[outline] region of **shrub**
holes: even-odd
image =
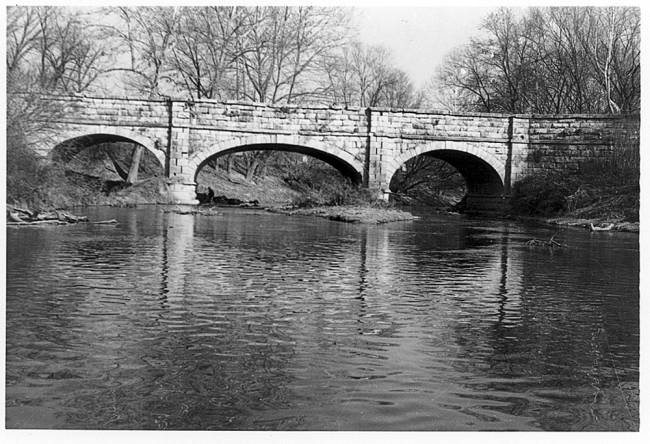
[[[511,201],[512,209],[518,214],[536,216],[552,216],[564,212],[567,208],[567,203],[566,196],[572,194],[571,185],[561,179],[559,175],[551,173],[549,174],[543,174],[531,175],[516,183],[513,189]]]
[[[328,181],[302,188],[300,196],[293,200],[293,206],[301,207],[348,205],[358,205],[367,204],[374,201],[369,191],[354,184],[347,180],[337,180],[333,181]]]
[[[604,155],[581,163],[573,171],[553,171],[535,174],[525,178],[514,185],[511,200],[512,210],[517,214],[535,216],[556,216],[564,214],[571,214],[577,217],[620,219],[634,221],[638,220],[639,202],[639,161],[638,146],[631,144],[615,147]]]

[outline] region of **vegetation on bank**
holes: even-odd
[[[640,197],[640,166],[638,146],[631,144],[616,147],[606,156],[580,163],[576,169],[557,171],[551,170],[529,176],[515,184],[511,202],[512,214],[542,218],[551,223],[589,227],[603,224],[614,225],[609,228],[631,231],[638,231]]]
[[[166,185],[162,175],[150,173],[152,162],[148,159],[140,164],[141,179],[132,184],[127,183],[119,176],[111,165],[96,159],[77,160],[73,163],[65,165],[40,158],[27,147],[18,141],[8,140],[7,163],[7,184],[6,195],[8,204],[39,211],[94,205],[126,206],[149,203],[167,203]],[[127,164],[130,151],[113,148],[113,155],[119,162]]]

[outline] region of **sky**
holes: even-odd
[[[358,8],[357,21],[359,28],[361,41],[368,44],[379,44],[391,49],[395,66],[407,72],[411,77],[416,87],[420,87],[436,73],[437,67],[451,50],[468,42],[471,37],[478,34],[478,28],[483,18],[492,11],[494,7],[373,7]]]

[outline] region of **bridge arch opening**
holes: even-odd
[[[206,201],[205,193],[214,194],[218,197],[226,196],[228,192],[238,195],[250,196],[249,200],[261,201],[279,199],[285,194],[287,199],[295,192],[293,199],[297,199],[300,193],[307,194],[316,190],[322,190],[326,193],[340,187],[356,187],[362,183],[361,165],[350,156],[346,159],[332,148],[327,151],[310,146],[288,143],[261,142],[226,146],[201,155],[193,172],[194,181],[197,185],[197,194],[200,201]],[[230,187],[228,181],[239,184],[240,190]]]
[[[242,153],[253,152],[259,155],[266,153],[270,154],[278,152],[295,153],[314,158],[320,160],[334,168],[344,177],[356,184],[360,184],[362,179],[361,172],[358,166],[354,165],[333,153],[310,147],[283,143],[257,143],[237,146],[221,150],[207,156],[200,161],[194,172],[195,181],[200,170],[208,163],[216,158],[229,155],[236,155]]]
[[[416,151],[403,155],[395,162],[394,170],[390,172],[389,188],[393,199],[412,201],[430,201],[432,205],[445,206],[452,206],[470,211],[496,210],[503,203],[504,185],[500,166],[488,156],[484,157],[479,153],[447,148]]]
[[[82,181],[101,182],[103,191],[107,192],[120,187],[120,184],[134,183],[154,177],[164,177],[165,169],[165,156],[163,151],[157,148],[156,144],[145,138],[118,134],[102,133],[90,133],[92,134],[70,135],[57,145],[48,153],[49,160],[65,169],[66,176],[70,177],[75,181]]]
[[[91,148],[113,144],[128,144],[141,146],[155,158],[159,165],[164,169],[165,167],[165,155],[162,149],[157,146],[157,143],[138,136],[108,133],[87,133],[89,134],[69,135],[62,141],[56,144],[48,154],[49,159],[56,162],[68,162],[83,151]]]

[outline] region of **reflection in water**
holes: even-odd
[[[82,226],[7,230],[7,427],[180,429],[437,430],[630,430],[638,428],[638,236],[595,236],[573,230],[562,233],[571,249],[554,252],[527,248],[525,242],[532,237],[549,237],[546,229],[451,217],[426,217],[414,222],[374,226],[357,226],[317,219],[228,210],[215,217],[183,215],[152,209],[89,209],[94,219],[118,218],[120,226]]]

